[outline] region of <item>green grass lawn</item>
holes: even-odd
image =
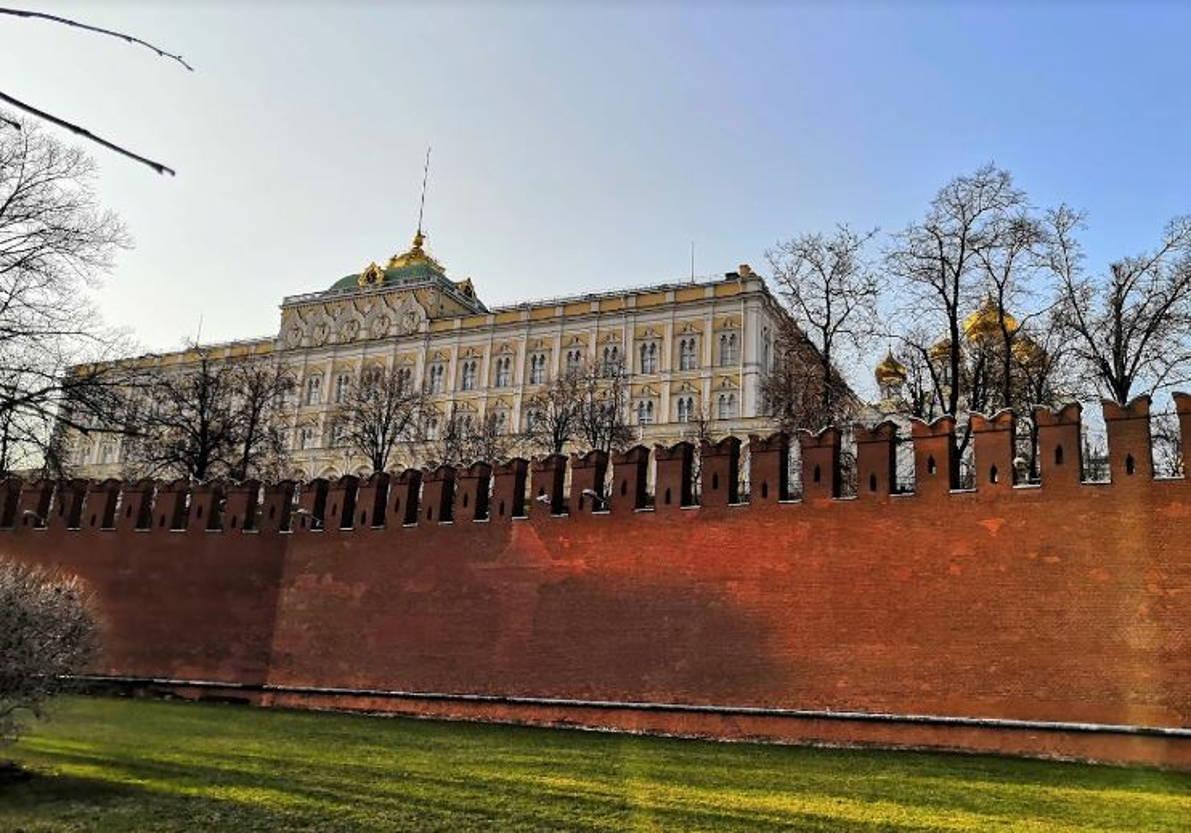
[[[572,731],[269,710],[189,703],[75,698],[59,702],[55,718],[4,752],[35,773],[28,781],[0,783],[0,831],[358,831],[662,831],[878,830],[1185,831],[1191,826],[1191,775],[979,756],[817,749],[663,739]]]

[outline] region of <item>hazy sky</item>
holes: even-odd
[[[685,277],[693,240],[699,274],[721,273],[743,261],[763,270],[763,251],[780,238],[845,222],[894,230],[919,215],[944,181],[990,160],[1012,170],[1039,205],[1064,200],[1089,211],[1091,265],[1151,246],[1168,217],[1191,210],[1191,5],[833,4],[467,4],[107,3],[37,3],[37,7],[135,33],[189,59],[195,73],[119,41],[40,22],[0,17],[0,88],[175,167],[179,176],[167,178],[97,147],[103,200],[122,215],[136,241],[106,284],[100,300],[108,320],[131,327],[147,348],[170,348],[194,333],[201,312],[204,341],[272,334],[282,296],[315,290],[407,247],[415,224],[424,148],[434,146],[426,218],[430,247],[455,279],[470,276],[489,305]]]

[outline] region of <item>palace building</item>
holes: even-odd
[[[426,248],[426,238],[419,229],[409,249],[334,282],[329,288],[284,298],[277,335],[204,347],[208,355],[227,360],[251,358],[278,362],[290,371],[298,386],[285,406],[292,440],[290,456],[295,478],[369,472],[366,461],[334,439],[334,415],[348,388],[360,374],[375,367],[400,372],[428,392],[433,408],[445,420],[450,413],[477,421],[491,416],[504,432],[524,432],[531,398],[561,374],[583,367],[620,364],[627,376],[629,419],[642,444],[669,443],[692,438],[692,422],[700,421],[716,435],[768,433],[777,427],[762,411],[761,379],[773,358],[774,335],[785,313],[759,276],[745,265],[719,279],[671,283],[542,300],[490,308],[481,301],[471,280],[453,281]],[[81,475],[98,478],[121,475],[122,454],[119,437],[74,438],[74,462]],[[137,358],[166,372],[182,371],[198,358],[194,350]],[[416,448],[399,450],[394,469],[426,463]],[[432,417],[426,426],[430,440],[439,425]]]

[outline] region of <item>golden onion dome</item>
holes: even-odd
[[[907,376],[907,370],[904,364],[897,360],[890,350],[884,359],[874,369],[875,378],[879,385],[895,385],[903,383]]]
[[[970,341],[978,341],[1002,335],[1002,321],[1005,329],[1011,334],[1018,330],[1019,324],[1015,318],[1006,312],[1000,316],[998,305],[991,296],[987,296],[977,309],[963,321],[963,331],[966,338]]]
[[[1012,348],[1012,352],[1017,361],[1024,365],[1032,365],[1041,363],[1046,357],[1046,352],[1038,343],[1025,334],[1015,339]]]
[[[425,235],[418,229],[413,239],[411,248],[404,253],[396,254],[389,260],[386,271],[404,268],[421,264],[432,264],[441,271],[441,266],[430,256],[424,250]]]
[[[943,338],[931,345],[928,350],[928,355],[931,361],[940,361],[946,359],[950,356],[951,346],[951,340],[947,338]]]

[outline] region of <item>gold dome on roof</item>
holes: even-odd
[[[1036,341],[1025,335],[1021,335],[1014,342],[1011,349],[1014,357],[1023,365],[1032,365],[1041,363],[1046,357],[1046,352]]]
[[[443,271],[441,265],[432,257],[427,254],[423,247],[425,236],[419,229],[413,239],[411,248],[403,253],[393,255],[388,262],[386,270],[400,269],[421,264],[428,264],[434,266],[439,272]]]
[[[938,361],[946,359],[950,356],[951,346],[951,340],[947,338],[943,338],[931,345],[928,351],[929,358],[933,361]]]
[[[1008,333],[1015,333],[1019,326],[1015,318],[1006,312],[1002,317],[998,315],[998,305],[991,296],[987,296],[978,308],[963,321],[963,329],[965,337],[970,341],[977,341],[992,337],[1002,335],[1002,321]]]
[[[905,381],[907,374],[907,370],[904,364],[897,360],[889,349],[884,360],[877,365],[874,371],[875,378],[879,385],[899,384]]]

